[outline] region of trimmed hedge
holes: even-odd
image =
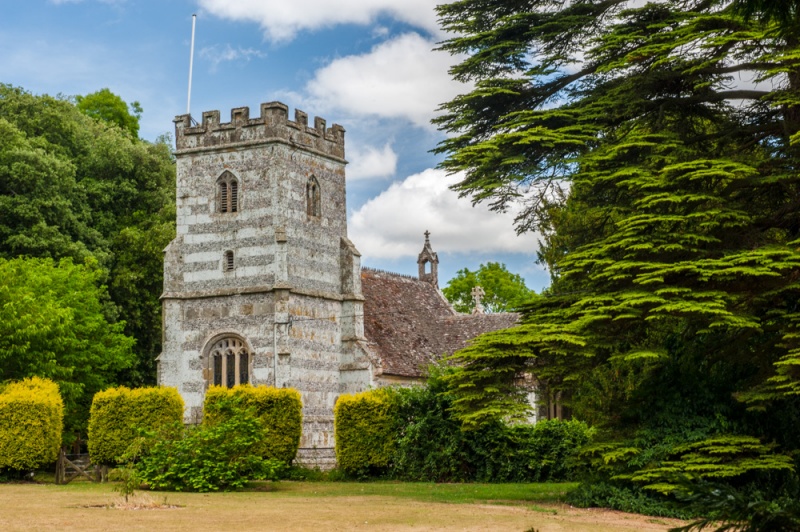
[[[279,460],[289,464],[296,457],[302,430],[302,403],[299,391],[289,388],[276,388],[268,386],[253,386],[246,384],[228,388],[217,386],[210,387],[206,393],[204,405],[204,425],[212,426],[228,420],[236,413],[252,409],[252,413],[257,417],[263,428],[264,434],[262,442],[256,449],[256,454],[262,458]]]
[[[57,384],[47,379],[34,377],[8,384],[0,393],[0,468],[7,468],[17,470],[31,470],[57,460],[63,429],[64,406]]]
[[[120,462],[128,447],[139,434],[140,429],[154,431],[166,425],[180,424],[183,418],[184,406],[183,400],[175,388],[165,387],[152,387],[131,389],[123,386],[95,393],[91,407],[88,428],[88,449],[93,463],[115,464]]]
[[[383,473],[390,465],[396,448],[396,413],[395,402],[386,389],[379,389],[354,394],[345,394],[339,397],[334,408],[335,449],[338,466],[347,474],[361,477]]]

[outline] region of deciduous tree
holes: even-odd
[[[472,290],[475,286],[480,286],[485,292],[482,302],[485,311],[491,313],[512,311],[535,296],[535,292],[529,289],[520,275],[508,271],[504,264],[495,262],[480,265],[476,271],[472,271],[467,268],[461,269],[442,291],[445,296],[458,312],[467,313],[473,312],[474,305]]]
[[[53,379],[58,385],[65,404],[65,427],[68,432],[81,430],[85,426],[93,394],[114,383],[120,371],[133,365],[135,361],[133,350],[134,340],[124,334],[124,323],[109,318],[106,289],[102,284],[105,274],[94,259],[88,258],[86,265],[75,265],[69,258],[56,262],[51,259],[17,259],[0,259],[0,337],[0,381],[15,380],[36,376]]]

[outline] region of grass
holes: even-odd
[[[574,483],[546,483],[532,484],[516,483],[494,484],[466,483],[442,484],[387,481],[374,481],[370,482],[294,482],[252,483],[253,490],[278,491],[287,496],[324,497],[375,496],[390,497],[427,502],[466,504],[507,503],[555,503],[562,502],[567,491],[578,485]]]
[[[136,492],[145,502],[132,501],[126,506],[115,490],[115,484],[98,484],[76,480],[65,486],[32,483],[0,484],[0,530],[80,530],[84,532],[118,530],[185,530],[200,532],[235,528],[239,531],[272,529],[289,530],[517,530],[596,532],[638,532],[668,529],[669,519],[657,524],[647,517],[595,509],[589,510],[574,509],[559,502],[571,484],[445,484],[390,482],[296,482],[254,483],[251,490],[226,493],[190,493]]]

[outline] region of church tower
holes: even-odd
[[[368,364],[365,348],[359,253],[347,237],[345,189],[344,129],[317,117],[309,128],[307,115],[298,109],[292,122],[285,105],[275,102],[261,105],[259,118],[250,118],[248,107],[232,109],[230,122],[221,123],[219,111],[203,112],[201,124],[194,123],[189,115],[176,117],[177,209],[177,236],[165,250],[163,309],[164,347],[158,361],[159,384],[177,387],[187,406],[186,421],[199,422],[206,389],[211,385],[262,384],[299,389],[304,405],[304,425],[298,460],[308,464],[330,465],[333,458],[333,405],[339,393],[364,386],[360,381]]]

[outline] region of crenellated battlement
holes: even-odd
[[[326,120],[315,116],[313,128],[308,126],[308,114],[299,110],[295,110],[294,122],[288,119],[288,106],[279,102],[261,103],[259,117],[250,119],[248,107],[232,108],[230,122],[221,122],[219,110],[203,112],[201,123],[193,126],[190,114],[176,116],[175,120],[177,152],[217,148],[225,148],[250,145],[267,142],[285,142],[292,145],[309,149],[340,159],[344,159],[344,128],[337,123],[326,129]]]

